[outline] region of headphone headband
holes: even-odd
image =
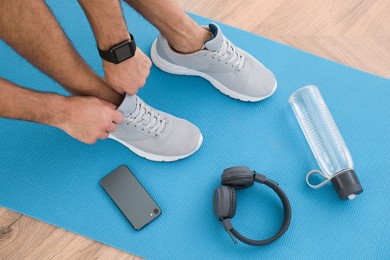
[[[214,194],[214,213],[218,216],[222,222],[224,228],[235,243],[238,242],[233,238],[235,237],[244,243],[257,246],[261,245],[265,245],[271,243],[276,240],[285,233],[288,228],[291,221],[291,208],[290,203],[286,195],[276,182],[269,179],[264,175],[251,171],[247,168],[248,170],[247,175],[243,177],[243,173],[239,171],[236,181],[234,179],[234,174],[230,173],[228,177],[232,184],[230,188],[226,181],[226,175],[224,176],[226,169],[222,177],[222,181],[223,185],[227,184],[227,188],[231,189],[231,193],[235,194],[234,189],[238,189],[248,187],[248,186],[243,187],[240,182],[244,178],[249,178],[251,175],[252,180],[265,185],[269,187],[278,195],[281,200],[283,206],[284,212],[284,219],[283,224],[277,233],[273,236],[267,239],[261,240],[253,240],[246,237],[241,234],[236,230],[234,228],[231,222],[230,218],[233,217],[231,214],[228,216],[220,213],[220,209],[216,209],[216,201],[219,201],[219,198],[215,198],[216,194]],[[234,209],[235,207],[235,200],[234,202]],[[219,217],[221,216],[226,216],[224,217]],[[219,187],[221,188],[225,186]]]

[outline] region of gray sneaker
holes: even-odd
[[[154,64],[161,69],[169,73],[183,75],[194,75],[203,77],[223,93],[233,98],[245,101],[260,101],[272,95],[277,87],[277,83],[273,73],[251,55],[237,47],[224,36],[217,24],[210,23],[209,28],[214,37],[204,43],[204,48],[194,53],[186,54],[182,54],[175,51],[169,46],[167,39],[160,34],[153,44],[151,50],[151,57]]]
[[[177,118],[173,116],[154,109],[146,104],[142,99],[136,96],[136,105],[135,111],[129,113],[127,108],[126,101],[131,99],[131,96],[127,95],[118,109],[125,117],[123,122],[117,126],[116,130],[110,134],[109,138],[115,140],[129,148],[133,152],[140,156],[153,161],[175,161],[186,157],[192,154],[198,150],[202,143],[203,139],[199,129],[191,123],[185,120]]]

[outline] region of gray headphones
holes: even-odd
[[[222,221],[224,228],[235,243],[238,242],[233,238],[235,237],[244,243],[257,246],[271,243],[283,235],[288,228],[291,220],[291,207],[288,199],[285,193],[279,188],[277,183],[269,179],[264,175],[251,171],[247,166],[242,166],[238,167],[233,167],[225,169],[221,177],[222,181],[221,180],[222,186],[214,190],[214,197],[213,206],[215,215]],[[236,206],[236,197],[235,190],[251,187],[255,181],[261,184],[265,184],[277,193],[282,202],[284,210],[284,218],[283,225],[275,235],[270,238],[263,240],[253,240],[245,237],[233,228],[232,224],[230,219],[234,217]]]

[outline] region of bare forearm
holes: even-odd
[[[112,103],[116,105],[120,104],[122,97],[108,85],[97,75],[92,70],[83,60],[70,43],[57,21],[44,1],[4,0],[0,0],[0,37],[36,67],[57,81],[72,94],[84,96],[94,96]]]
[[[113,0],[109,1],[105,0],[79,0],[79,2],[87,16],[92,28],[98,45],[100,49],[104,50],[108,50],[111,46],[118,43],[130,38],[128,30],[125,21],[124,17],[123,17],[119,0]]]
[[[35,91],[18,86],[4,79],[0,78],[0,117],[24,120],[50,125],[59,128],[80,141],[91,144],[96,142],[97,139],[104,139],[108,137],[109,132],[115,131],[116,125],[122,122],[123,118],[122,114],[116,110],[113,104],[94,97],[81,97],[79,96],[67,97],[52,93],[46,93]]]
[[[18,86],[4,79],[0,78],[0,117],[3,117],[31,121],[54,126],[57,126],[59,122],[58,118],[61,113],[60,109],[66,101],[65,97],[52,93],[44,93],[35,91]]]
[[[119,0],[78,0],[83,9],[86,14],[94,33],[98,47],[102,50],[107,51],[113,46],[130,38],[129,32],[126,25],[122,12]],[[137,48],[134,56],[119,63],[118,65],[102,59],[102,62],[106,82],[119,93],[124,94],[125,92],[134,95],[137,93],[139,88],[144,86],[150,70],[151,62],[147,56],[139,49]]]
[[[19,53],[39,69],[57,80],[63,86],[67,88],[72,88],[81,84],[86,84],[84,75],[89,72],[89,68],[82,61],[81,57],[76,53],[48,8],[43,1],[24,1],[16,0],[14,1],[5,1],[1,4],[0,13],[0,37],[16,50]],[[67,66],[58,66],[59,61],[63,64],[70,64]]]

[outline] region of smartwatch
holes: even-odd
[[[111,47],[108,51],[105,51],[98,49],[100,57],[105,60],[112,63],[117,64],[134,56],[135,54],[136,48],[136,44],[133,36],[130,33],[130,39],[128,39]]]

